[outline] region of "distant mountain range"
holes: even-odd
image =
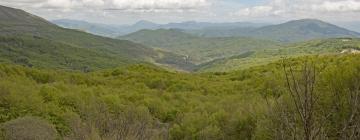
[[[359,33],[342,28],[338,26],[314,19],[304,19],[300,20],[296,20],[277,25],[271,25],[258,28],[238,28],[223,30],[225,28],[217,28],[197,30],[171,29],[159,29],[153,30],[145,29],[123,36],[117,37],[120,39],[124,39],[139,43],[154,48],[160,48],[179,54],[187,56],[191,62],[198,64],[205,63],[216,59],[220,59],[234,56],[253,51],[258,51],[266,49],[277,49],[287,43],[298,42],[316,39],[321,39],[345,37],[356,38],[360,36]],[[202,34],[196,34],[203,30]]]
[[[177,23],[159,24],[147,21],[140,21],[133,25],[120,26],[97,24],[73,20],[55,20],[54,23],[63,27],[83,30],[94,34],[114,37],[117,35],[122,36],[120,35],[130,34],[145,29],[151,30],[162,29],[178,29],[190,34],[203,37],[248,37],[266,39],[284,42],[294,42],[325,38],[348,37],[359,37],[360,33],[353,31],[322,21],[315,19],[302,19],[300,20],[296,20],[276,25],[272,25],[261,23],[240,22],[228,23],[219,23],[197,22],[193,21]]]
[[[193,30],[200,30],[210,28],[219,28],[223,29],[236,28],[255,28],[264,26],[270,24],[260,23],[243,22],[223,23],[218,23],[200,22],[190,21],[178,23],[159,24],[144,20],[139,21],[132,25],[108,25],[93,23],[86,22],[84,21],[64,19],[57,20],[53,20],[52,22],[60,26],[67,28],[75,29],[79,29],[90,33],[112,37],[115,37],[120,35],[124,35],[145,29],[149,29],[153,30],[158,29],[170,29]]]

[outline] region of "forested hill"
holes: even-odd
[[[254,38],[246,37],[221,37],[211,38],[195,36],[184,32],[183,30],[173,29],[160,29],[156,30],[143,30],[124,36],[118,37],[121,39],[125,39],[142,44],[146,44],[148,47],[159,48],[179,54],[187,56],[188,60],[194,63],[199,64],[207,62],[215,59],[228,57],[241,54],[250,51],[260,51],[266,49],[277,48],[281,47],[281,43],[274,41]]]
[[[351,132],[359,130],[343,124],[353,119],[358,123],[360,115],[354,115],[352,106],[359,103],[352,100],[358,98],[359,75],[360,71],[359,55],[329,55],[327,56],[316,56],[285,60],[245,70],[227,73],[190,74],[169,72],[160,68],[149,65],[133,65],[127,67],[89,73],[73,72],[68,72],[60,70],[42,70],[12,65],[0,64],[0,138],[24,139],[31,138],[51,140],[56,139],[142,139],[157,140],[208,139],[213,140],[264,139],[297,138],[301,139],[308,135],[303,132],[304,124],[300,119],[299,110],[296,109],[292,96],[292,90],[299,90],[301,97],[295,103],[304,103],[305,98],[315,107],[310,110],[314,117],[310,119],[314,125],[311,130],[323,129],[322,133],[314,135],[315,139],[322,137],[337,139],[352,137]],[[286,76],[295,82],[290,83],[290,92],[286,82]],[[301,90],[296,87],[313,87],[312,90]],[[323,126],[318,124],[329,124]]]
[[[273,25],[264,26],[256,28],[208,28],[197,30],[191,30],[186,32],[197,35],[208,37],[249,37],[265,39],[283,42],[290,43],[313,40],[316,39],[324,39],[342,37],[360,37],[360,33],[355,32],[339,26],[326,22],[316,19],[302,19],[298,20],[294,20],[279,24]]]
[[[291,44],[285,45],[281,47],[277,48],[272,48],[256,51],[250,51],[237,55],[230,57],[219,59],[214,60],[207,63],[204,63],[199,66],[198,67],[197,71],[214,71],[230,71],[242,69],[248,69],[246,68],[262,65],[276,61],[285,58],[297,57],[301,56],[322,55],[347,53],[351,53],[351,50],[356,51],[360,50],[360,39],[356,38],[333,38],[331,39],[319,39],[308,41]]]
[[[60,61],[66,60],[68,64],[78,63],[88,67],[95,69],[112,66],[120,66],[127,63],[147,62],[172,67],[187,69],[191,69],[192,64],[185,61],[182,56],[162,51],[157,50],[138,44],[129,41],[119,40],[93,35],[80,31],[62,28],[55,25],[41,18],[21,10],[2,6],[0,8],[0,35],[7,40],[15,39],[13,40],[24,40],[22,44],[13,44],[9,41],[2,42],[2,44],[11,48],[9,50],[3,50],[7,47],[1,47],[1,52],[6,53],[13,52],[12,54],[20,55],[11,57],[22,57],[31,64],[34,60],[34,66],[38,66],[36,61],[41,61],[38,56],[51,54],[51,52],[44,51],[48,49],[41,49],[42,51],[29,52],[26,54],[21,56],[19,52],[33,51],[33,49],[26,50],[30,45],[26,44],[44,44],[39,47],[54,47],[46,44],[47,42],[51,42],[57,46],[64,46],[68,47],[66,54],[62,51],[58,51],[57,53],[52,53],[56,59],[60,59]],[[61,64],[59,67],[73,68],[71,65]],[[1,59],[5,59],[11,61],[18,61],[7,57]],[[89,56],[95,56],[94,59],[87,57]],[[75,49],[80,51],[68,51]],[[59,63],[54,60],[53,64]],[[46,67],[46,65],[41,65],[41,67]],[[35,48],[39,46],[31,46]],[[90,52],[87,55],[86,52]]]
[[[313,19],[304,19],[300,20],[296,20],[277,25],[272,25],[259,28],[253,31],[252,30],[251,36],[254,36],[262,38],[270,39],[274,39],[280,41],[286,42],[303,41],[315,39],[335,38],[338,37],[360,37],[360,33],[354,32],[338,26],[319,20]]]

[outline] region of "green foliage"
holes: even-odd
[[[283,58],[294,58],[304,56],[313,55],[317,55],[338,54],[347,49],[360,49],[360,40],[356,38],[336,38],[334,39],[327,39],[315,40],[298,43],[291,44],[278,48],[273,48],[248,52],[235,56],[221,59],[217,59],[203,64],[198,67],[197,71],[204,72],[210,72],[229,71],[242,69],[246,69],[250,67],[258,66],[270,63],[279,60]]]
[[[75,139],[81,137],[90,139],[109,138],[119,137],[133,139],[163,139],[167,137],[174,139],[255,139],[275,138],[268,130],[270,126],[276,128],[272,119],[266,116],[271,110],[267,102],[277,99],[285,99],[287,91],[285,84],[281,61],[266,65],[229,73],[213,73],[191,74],[176,72],[170,72],[151,65],[134,65],[122,68],[86,73],[56,70],[41,70],[11,65],[0,65],[0,117],[0,123],[4,123],[26,116],[37,116],[47,120],[56,128],[58,134],[63,138],[71,138]],[[358,76],[358,55],[330,55],[326,56],[313,56],[286,60],[288,64],[298,68],[306,61],[313,61],[321,74],[319,78],[319,85],[318,89],[322,96],[323,108],[331,101],[333,96],[327,96],[334,87],[345,94],[354,84],[354,78]],[[345,105],[342,113],[337,113],[332,117],[333,121],[326,127],[328,132],[337,131],[333,127],[338,125],[337,120],[345,119],[347,115],[347,105]]]

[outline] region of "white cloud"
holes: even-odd
[[[250,21],[280,21],[303,18],[317,18],[325,20],[348,21],[359,20],[360,10],[360,0],[264,0],[268,2],[251,6],[242,3],[242,0],[0,0],[0,5],[8,6],[22,9],[45,18],[52,19],[62,17],[62,18],[81,19],[85,20],[89,19],[96,22],[106,22],[119,23],[124,21],[128,23],[143,19],[147,19],[159,22],[171,22],[191,20],[209,21],[218,22],[247,20]]]
[[[78,9],[87,10],[101,9],[124,10],[138,11],[151,10],[155,11],[162,10],[191,10],[201,8],[210,4],[209,0],[0,0],[0,4],[4,4],[12,6],[31,7],[36,7],[50,9],[73,9],[80,10]]]
[[[231,15],[243,16],[254,17],[254,18],[259,17],[269,16],[286,17],[307,17],[334,16],[346,13],[360,13],[360,0],[269,0],[268,4],[254,6],[252,7],[247,7],[240,9]]]
[[[240,10],[235,13],[233,13],[234,15],[243,16],[250,16],[254,17],[270,15],[273,9],[273,7],[271,6],[255,6],[253,7],[245,8]]]
[[[71,0],[49,0],[41,5],[43,6],[41,7],[45,6],[43,7],[52,8],[70,8],[74,6],[74,2]]]
[[[350,0],[346,0],[342,1],[326,1],[319,5],[314,5],[311,7],[315,10],[325,11],[332,12],[359,12],[360,10],[360,1]]]
[[[124,9],[146,9],[144,10],[153,9],[192,9],[204,6],[208,4],[206,0],[113,0],[113,4],[115,5],[115,8]]]

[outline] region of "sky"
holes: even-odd
[[[341,23],[344,22],[355,23],[360,22],[360,0],[0,0],[0,5],[8,6],[22,9],[34,14],[50,20],[59,19],[73,19],[106,24],[131,24],[141,20],[146,20],[158,23],[163,23],[189,21],[224,22],[232,22],[247,21],[258,22],[277,23],[295,19],[312,18]]]

